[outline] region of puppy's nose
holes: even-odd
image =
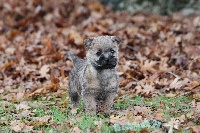
[[[102,54],[100,57],[101,60],[104,60],[105,58],[106,57]]]
[[[109,64],[109,59],[107,58],[105,58],[104,61],[106,64]]]
[[[110,60],[107,58],[103,59],[107,62]]]

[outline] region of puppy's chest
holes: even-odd
[[[109,70],[97,71],[93,69],[87,69],[89,70],[85,72],[88,74],[86,74],[88,86],[92,87],[91,88],[102,89],[109,87],[109,88],[111,87],[115,87],[117,84],[117,77],[115,73],[115,71]]]
[[[98,78],[101,83],[104,84],[104,83],[107,84],[105,83],[109,84],[110,81],[111,83],[110,79],[114,78],[115,74],[111,71],[109,71],[103,70],[105,71],[98,72],[97,75]]]
[[[105,71],[100,71],[102,72],[98,73],[98,79],[100,83],[100,88],[104,90],[110,90],[112,88],[116,88],[117,82],[117,77],[114,71],[108,70],[103,70]]]

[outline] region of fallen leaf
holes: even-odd
[[[18,110],[23,109],[23,110],[27,110],[31,107],[29,106],[27,101],[22,101],[20,104],[16,105],[16,109]]]
[[[21,123],[21,121],[19,120],[15,120],[10,122],[11,128],[14,132],[21,132],[26,125],[24,124],[26,123]]]
[[[41,77],[49,77],[49,74],[48,73],[50,69],[49,67],[51,66],[48,65],[44,65],[40,68],[39,72]]]
[[[80,128],[76,127],[74,127],[72,131],[72,133],[81,133],[82,132]]]
[[[200,131],[200,126],[192,126],[191,129],[192,133],[199,133]]]

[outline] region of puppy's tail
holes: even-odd
[[[80,62],[78,61],[83,60],[77,56],[72,52],[71,51],[67,51],[67,53],[69,57],[70,60],[72,60],[73,64],[76,64],[76,62]]]

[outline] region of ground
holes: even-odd
[[[38,0],[20,1],[4,0],[0,2],[0,103],[0,132],[75,132],[150,132],[192,132],[196,133],[200,132],[200,22],[200,15],[183,16],[177,12],[169,16],[163,16],[145,13],[138,13],[132,14],[125,12],[115,12],[99,3],[91,0],[85,1],[80,0],[62,1],[51,0],[47,2]],[[72,109],[70,103],[67,92],[68,88],[68,76],[72,63],[68,58],[66,54],[66,50],[71,50],[83,59],[85,55],[85,49],[83,43],[83,39],[89,36],[98,36],[100,35],[116,35],[122,39],[119,52],[119,63],[118,67],[119,81],[119,91],[116,97],[114,107],[114,112],[109,116],[104,116],[100,113],[93,116],[86,116],[84,112],[84,106],[82,102],[77,109]]]

